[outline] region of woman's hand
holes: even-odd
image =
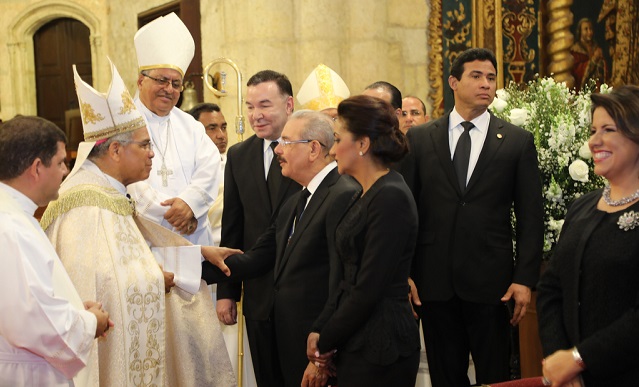
[[[561,350],[557,351],[543,360],[542,363],[543,376],[550,382],[552,387],[569,386],[573,385],[577,386],[580,384],[575,384],[575,378],[578,382],[578,376],[582,369],[576,362],[572,354],[572,349],[568,350]]]

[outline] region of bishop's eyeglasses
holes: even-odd
[[[178,91],[181,92],[184,90],[184,86],[181,80],[173,80],[166,78],[156,78],[149,75],[143,72],[141,74],[146,77],[154,81],[155,81],[155,83],[163,88],[165,88],[170,85],[171,85],[173,89]]]

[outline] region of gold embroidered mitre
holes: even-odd
[[[81,79],[74,64],[73,68],[75,85],[80,107],[85,141],[92,142],[106,139],[120,133],[136,130],[145,126],[144,118],[136,108],[130,95],[117,69],[109,59],[112,72],[112,81],[107,93],[100,93]]]
[[[339,103],[350,96],[350,92],[347,86],[341,77],[334,71],[323,64],[319,64],[305,80],[296,96],[300,104],[302,109],[307,109],[319,111],[329,108],[336,108]]]

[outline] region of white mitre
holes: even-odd
[[[102,142],[115,135],[147,127],[143,117],[136,107],[131,96],[114,64],[108,57],[111,68],[112,80],[107,93],[101,93],[82,80],[73,64],[74,81],[81,114],[85,142],[80,142],[74,167],[68,178],[76,173],[84,162],[97,142]]]
[[[195,44],[193,38],[186,26],[174,12],[168,15],[162,16],[141,27],[136,33],[134,37],[134,42],[138,61],[139,71],[161,68],[170,68],[179,71],[183,77],[194,55],[195,49]]]
[[[297,99],[301,106],[301,109],[307,109],[319,111],[329,108],[336,108],[339,103],[350,96],[350,92],[347,86],[343,80],[335,71],[323,64],[319,64],[305,80],[297,95]]]

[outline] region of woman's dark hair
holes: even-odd
[[[591,93],[592,106],[591,113],[594,113],[595,109],[599,107],[603,107],[613,120],[614,120],[618,130],[626,137],[639,145],[639,87],[634,85],[625,85],[613,89],[609,94],[595,93]]]
[[[338,106],[338,118],[344,123],[345,129],[352,133],[355,138],[369,137],[371,145],[370,150],[385,166],[402,159],[409,150],[405,136],[399,129],[399,122],[392,105],[378,98],[362,95],[357,95],[344,100]]]

